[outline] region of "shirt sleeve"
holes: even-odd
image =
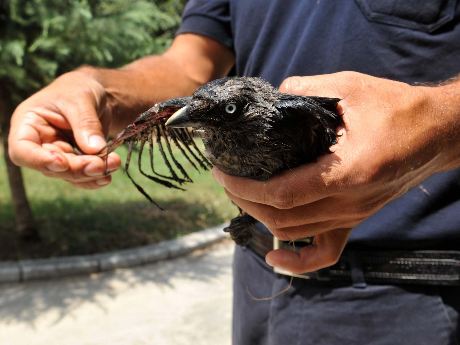
[[[182,22],[176,34],[177,35],[184,33],[194,33],[209,37],[232,49],[233,47],[233,42],[231,26],[230,11],[229,0],[189,0],[183,12],[182,18]]]

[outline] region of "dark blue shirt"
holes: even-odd
[[[460,0],[431,0],[423,3],[418,0],[342,0],[190,0],[185,8],[179,33],[189,32],[208,36],[231,48],[236,56],[235,74],[243,76],[259,76],[278,86],[284,78],[294,75],[312,75],[351,70],[411,83],[441,82],[460,73]],[[355,228],[350,239],[350,245],[383,248],[422,248],[427,249],[460,248],[460,169],[435,175],[390,204]]]

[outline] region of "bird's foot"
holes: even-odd
[[[248,214],[244,214],[236,217],[232,219],[228,227],[224,228],[224,231],[229,233],[231,237],[235,243],[242,246],[246,246],[249,242],[252,237],[253,231],[255,231],[255,226],[256,220]]]

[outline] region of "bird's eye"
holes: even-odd
[[[230,103],[226,105],[225,109],[226,113],[231,114],[236,113],[234,112],[238,109],[237,108],[236,104],[232,103]]]

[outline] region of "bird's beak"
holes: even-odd
[[[200,127],[203,125],[199,122],[195,121],[191,119],[188,112],[189,108],[188,106],[184,106],[178,110],[166,121],[165,125],[169,127],[181,128],[186,127]]]

